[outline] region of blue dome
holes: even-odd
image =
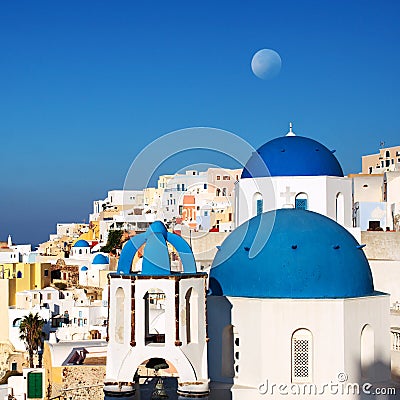
[[[89,243],[85,240],[81,240],[83,239],[79,240],[72,246],[75,247],[90,247]]]
[[[371,295],[374,291],[372,276],[368,262],[361,247],[349,232],[330,218],[313,212],[295,209],[281,209],[259,215],[246,222],[233,231],[223,243],[216,255],[210,274],[210,287],[212,295],[222,295],[238,297],[265,298],[338,298],[357,297]]]
[[[88,267],[84,266],[81,268],[81,271],[88,271]]]
[[[94,265],[101,264],[109,264],[109,258],[102,254],[97,254],[94,258],[92,262],[92,264],[96,264]]]
[[[334,176],[343,177],[343,171],[337,159],[330,150],[320,143],[312,139],[299,136],[285,136],[271,140],[259,148],[251,157],[247,163],[242,173],[241,178],[254,178],[268,176]]]

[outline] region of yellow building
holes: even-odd
[[[93,241],[98,241],[100,237],[100,225],[99,221],[92,221],[89,226],[89,228],[88,232],[82,233],[72,244],[72,245],[76,243],[79,240],[85,240],[90,242]]]
[[[1,320],[0,329],[0,375],[4,374],[7,370],[20,370],[24,365],[25,359],[24,354],[15,350],[9,340],[9,333],[8,318],[9,306],[16,306],[16,295],[18,291],[37,289],[41,289],[50,285],[51,279],[51,264],[47,263],[9,263],[0,265],[0,322]]]
[[[383,173],[389,171],[398,171],[400,168],[400,146],[396,146],[392,147],[384,147],[379,149],[379,153],[368,155],[362,156],[362,174],[372,174]]]
[[[16,305],[16,293],[20,291],[26,290],[41,289],[50,285],[51,281],[51,264],[47,263],[15,263],[11,264],[0,264],[0,321],[8,321],[8,307]],[[8,324],[0,324],[0,340],[8,340]]]

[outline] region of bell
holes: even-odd
[[[169,397],[165,391],[163,380],[160,378],[158,378],[156,385],[151,397],[152,400],[161,399],[165,399]]]

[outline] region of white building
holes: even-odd
[[[327,216],[348,228],[352,229],[352,182],[350,178],[344,177],[342,169],[333,152],[318,142],[308,138],[295,135],[290,127],[290,132],[285,136],[271,140],[259,148],[248,161],[236,186],[235,215],[236,226],[263,212],[284,208],[296,208],[314,211]]]
[[[158,358],[165,359],[170,369],[174,370],[178,375],[179,392],[184,393],[196,392],[206,394],[208,390],[205,307],[206,273],[197,273],[193,255],[189,246],[180,236],[167,232],[163,224],[158,221],[151,225],[146,233],[133,237],[123,248],[119,262],[117,273],[110,275],[108,345],[106,379],[111,383],[128,384],[132,382],[140,366],[148,360]],[[173,268],[167,242],[175,248],[179,255],[179,263]],[[144,250],[138,251],[144,244]]]
[[[101,253],[97,253],[92,259],[91,263],[88,263],[88,266],[84,265],[85,266],[80,267],[79,274],[79,285],[85,286],[100,287],[101,283],[100,282],[100,271],[109,270],[109,259],[106,255]]]
[[[330,382],[341,384],[360,384],[366,381],[372,383],[390,381],[389,295],[375,291],[368,262],[361,247],[350,233],[333,220],[319,214],[295,209],[282,209],[261,214],[241,225],[225,240],[215,258],[210,274],[210,292],[207,303],[209,343],[208,348],[208,367],[211,381],[223,383],[227,386],[253,388],[253,398],[277,398],[277,393],[271,393],[271,386],[285,385],[288,392],[286,398],[300,398],[293,390],[301,390],[308,385],[313,392],[313,398],[324,399],[334,398],[359,399],[357,394],[341,395],[331,393],[326,385]]]
[[[76,305],[68,309],[68,317],[69,319],[68,323],[62,323],[55,333],[55,337],[59,342],[80,340],[101,339],[105,339],[107,334],[107,307],[105,307],[101,300],[85,305]]]
[[[86,233],[89,231],[89,224],[75,223],[57,223],[56,229],[56,233],[55,237],[57,238],[61,238],[65,236],[68,237],[75,238],[80,236],[81,234]]]
[[[384,173],[384,181],[383,185],[384,193],[384,199],[387,205],[387,225],[390,229],[400,231],[400,170],[396,171]]]
[[[15,263],[22,262],[26,263],[30,261],[30,256],[32,252],[32,248],[30,244],[20,245],[13,245],[11,237],[9,234],[8,241],[8,246],[4,248],[0,248],[0,263]]]
[[[103,219],[103,214],[109,212],[119,212],[126,209],[143,208],[144,200],[143,190],[112,190],[107,193],[107,197],[103,200],[98,200],[94,201],[93,206],[93,212],[90,216],[90,221],[97,221]]]
[[[8,395],[4,398],[7,399],[23,400],[30,399],[46,399],[45,384],[45,368],[24,368],[22,376],[11,376],[8,380]]]
[[[353,181],[354,213],[354,225],[363,231],[370,230],[400,230],[400,171],[388,171],[381,174],[354,174],[350,175]]]
[[[8,313],[9,318],[8,322],[9,330],[9,339],[16,351],[24,352],[26,350],[24,342],[20,340],[20,332],[19,330],[22,319],[27,316],[31,313],[34,314],[38,313],[39,317],[43,319],[45,323],[43,329],[43,331],[48,338],[51,330],[51,319],[53,314],[50,309],[44,307],[36,306],[29,309],[21,309],[10,307]]]
[[[69,258],[74,259],[81,260],[85,260],[89,258],[91,252],[90,245],[86,240],[80,239],[82,240],[79,240],[72,246]]]

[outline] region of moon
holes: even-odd
[[[254,74],[259,78],[265,80],[270,79],[278,75],[280,71],[282,62],[281,58],[277,52],[271,49],[261,49],[255,53],[252,59],[251,63],[251,67]]]

